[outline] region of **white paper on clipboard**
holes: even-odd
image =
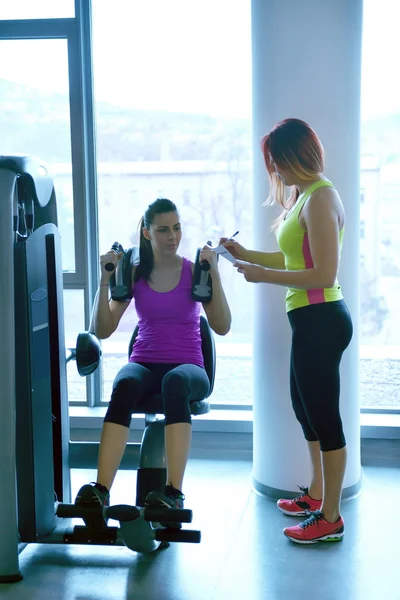
[[[222,244],[214,248],[211,248],[216,254],[221,256],[227,260],[232,263],[235,263],[237,259],[235,259],[231,253],[222,245]]]

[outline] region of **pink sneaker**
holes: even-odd
[[[312,512],[320,509],[322,504],[322,500],[315,500],[308,495],[308,488],[298,486],[303,493],[299,496],[291,500],[281,499],[277,501],[277,507],[286,515],[299,517],[300,516],[306,516],[308,512]]]
[[[334,542],[341,541],[344,536],[344,519],[341,517],[334,523],[327,522],[322,512],[318,510],[310,515],[305,521],[296,526],[287,528],[284,529],[283,533],[292,541],[299,544],[314,544],[318,542]]]

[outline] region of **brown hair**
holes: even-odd
[[[138,227],[140,229],[139,264],[136,269],[134,278],[135,282],[142,278],[148,281],[151,279],[151,275],[154,265],[154,259],[152,246],[150,241],[146,239],[143,233],[143,228],[149,229],[149,228],[157,214],[172,212],[177,212],[177,207],[171,200],[164,198],[159,198],[149,205],[139,222]]]
[[[293,185],[288,200],[285,199],[285,185],[277,176],[271,162],[284,169],[290,169],[296,176],[305,181],[314,179],[318,174],[323,172],[324,166],[324,152],[322,144],[314,130],[304,121],[293,118],[289,118],[277,123],[271,131],[262,138],[261,146],[265,163],[270,179],[271,184],[269,196],[265,204],[270,204],[275,201],[283,210],[274,225],[278,224],[295,203],[299,195],[297,188]]]

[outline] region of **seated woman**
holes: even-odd
[[[133,295],[139,320],[139,332],[128,364],[121,368],[115,379],[108,409],[104,421],[99,452],[97,481],[81,487],[75,502],[109,504],[109,493],[122,458],[128,438],[132,412],[147,394],[162,392],[165,417],[165,440],[167,471],[167,484],[163,493],[151,492],[145,503],[153,506],[183,507],[182,483],[191,443],[191,420],[190,401],[205,398],[209,390],[209,380],[204,368],[200,330],[200,304],[191,298],[193,262],[177,254],[182,235],[178,212],[174,203],[167,199],[159,198],[149,206],[140,222],[140,262],[133,274]],[[101,279],[97,302],[94,312],[94,332],[101,339],[108,338],[116,329],[130,302],[109,301],[108,290],[111,273],[104,268],[107,263],[118,264],[119,256],[111,251],[100,257]],[[205,245],[200,254],[201,260],[209,261],[213,287],[212,300],[204,308],[211,328],[219,335],[225,335],[230,331],[231,315],[219,274],[216,254]]]

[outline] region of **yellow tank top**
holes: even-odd
[[[310,186],[298,199],[296,203],[286,216],[281,222],[277,230],[277,241],[280,249],[284,255],[286,270],[290,271],[311,269],[314,266],[309,245],[308,233],[299,225],[299,215],[302,208],[307,200],[313,192],[321,187],[334,187],[332,183],[326,180],[321,180]],[[312,289],[304,289],[288,288],[286,296],[286,312],[309,305],[339,300],[343,298],[341,287],[336,279],[334,286],[330,288]],[[340,252],[341,252],[344,228],[339,233]]]

